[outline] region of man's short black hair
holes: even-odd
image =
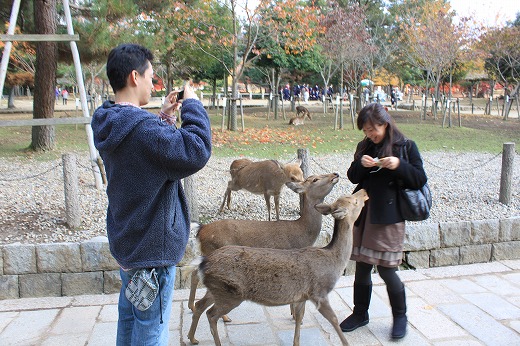
[[[135,70],[142,75],[148,67],[148,62],[152,62],[154,57],[151,51],[144,47],[136,44],[121,44],[111,50],[108,56],[106,68],[109,81],[114,93],[126,87],[127,78],[133,70]]]

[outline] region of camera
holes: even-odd
[[[177,94],[177,98],[176,101],[178,102],[184,98],[184,89],[182,90]]]

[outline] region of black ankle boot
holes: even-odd
[[[370,302],[372,290],[372,285],[364,285],[354,284],[354,306],[353,313],[344,320],[340,325],[343,332],[349,332],[354,330],[362,326],[367,325],[369,321],[369,317],[368,310]]]
[[[388,291],[390,303],[392,308],[393,320],[392,334],[391,335],[393,339],[399,339],[403,338],[406,334],[407,327],[406,304],[406,298],[404,286],[401,291],[395,292],[390,292]]]

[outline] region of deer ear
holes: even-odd
[[[315,204],[315,209],[319,212],[324,215],[329,215],[331,212],[331,207],[329,204],[321,203],[316,205]]]
[[[283,172],[284,170],[284,165],[277,160],[273,160],[278,166]]]
[[[302,193],[306,190],[302,187],[301,183],[293,182],[287,182],[285,185],[292,190],[297,193]]]

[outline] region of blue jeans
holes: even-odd
[[[136,270],[124,271],[120,268],[120,274],[122,282],[118,306],[119,315],[117,331],[117,346],[127,346],[168,345],[169,332],[168,328],[173,296],[176,269],[175,266],[156,268],[157,275],[159,283],[159,294],[150,308],[145,311],[141,311],[135,308],[132,304],[125,296],[125,290],[129,282]]]

